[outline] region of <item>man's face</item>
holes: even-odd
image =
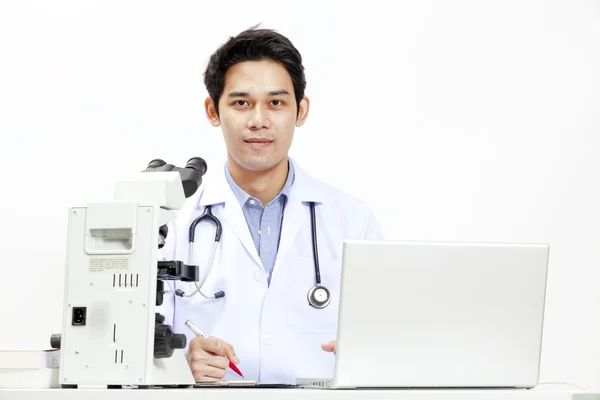
[[[286,69],[280,64],[270,61],[246,61],[234,65],[226,73],[224,90],[219,102],[219,114],[217,118],[211,98],[207,99],[206,108],[209,119],[214,126],[221,126],[228,152],[230,162],[235,162],[243,168],[254,171],[263,171],[272,168],[287,159],[288,151],[291,145],[295,128],[302,125],[308,114],[308,99],[304,98],[301,103],[300,112],[298,113],[292,81]]]

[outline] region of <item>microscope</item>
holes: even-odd
[[[187,340],[184,334],[174,332],[172,327],[165,323],[165,316],[155,311],[163,302],[164,280],[198,281],[198,267],[177,261],[160,261],[158,255],[168,236],[167,224],[176,217],[176,211],[182,208],[187,198],[193,195],[200,186],[208,165],[202,158],[194,157],[189,160],[184,168],[177,167],[162,160],[152,160],[146,169],[116,184],[113,201],[88,203],[86,207],[69,208],[68,232],[63,310],[62,333],[51,336],[51,347],[60,349],[59,385],[73,388],[96,387],[104,388],[193,386],[195,382],[184,354]]]

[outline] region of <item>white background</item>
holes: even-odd
[[[600,391],[600,191],[600,1],[418,1],[393,3],[386,1],[294,1],[161,2],[1,1],[0,6],[0,112],[2,284],[0,295],[0,347],[47,347],[50,335],[60,330],[68,207],[111,198],[114,183],[122,174],[142,169],[156,156],[181,166],[192,156],[202,156],[214,172],[225,155],[220,129],[211,128],[204,115],[202,74],[210,53],[230,36],[259,22],[288,35],[303,54],[312,106],[307,124],[296,132],[292,153],[307,171],[364,199],[374,208],[389,239],[539,242],[551,244],[541,381],[565,381]]]

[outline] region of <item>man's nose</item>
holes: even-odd
[[[266,129],[270,128],[270,123],[269,112],[262,106],[258,105],[253,108],[251,115],[246,126],[250,129],[255,130],[262,129]]]

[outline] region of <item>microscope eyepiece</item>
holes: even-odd
[[[191,168],[199,172],[203,175],[206,173],[207,169],[207,163],[202,158],[198,157],[194,157],[190,159],[189,159],[185,167],[186,168]]]
[[[202,178],[207,170],[207,164],[205,160],[199,157],[191,157],[188,161],[184,169],[171,164],[167,164],[163,159],[154,159],[149,163],[147,168],[142,172],[157,172],[176,171],[180,174],[183,186],[185,197],[187,198],[193,195],[202,183]]]
[[[164,160],[160,159],[154,159],[148,164],[148,168],[156,168],[164,166],[166,163]]]

